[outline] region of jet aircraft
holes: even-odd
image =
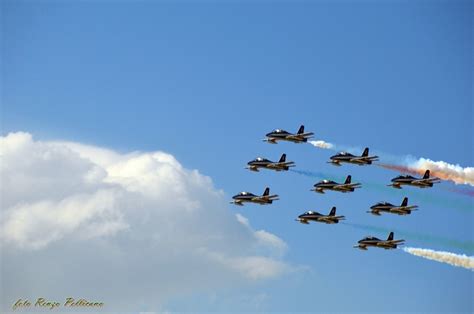
[[[434,177],[430,178],[430,170],[427,170],[422,178],[416,178],[410,175],[401,175],[396,177],[391,180],[392,184],[388,185],[398,189],[399,189],[403,188],[400,186],[405,185],[412,186],[422,188],[427,188],[432,187],[434,183],[439,183],[440,179],[436,177]]]
[[[340,220],[344,220],[346,216],[336,216],[336,207],[333,207],[328,215],[324,215],[314,211],[308,211],[298,216],[299,217],[295,220],[298,221],[304,224],[309,224],[309,221],[313,221],[318,222],[329,224],[335,224],[339,223]]]
[[[274,162],[264,158],[260,157],[248,162],[248,167],[245,168],[258,173],[259,169],[259,168],[268,169],[278,171],[285,171],[289,170],[289,167],[295,167],[294,162],[290,161],[291,162],[286,162],[286,154],[282,154],[279,161],[278,162]]]
[[[282,141],[287,141],[295,143],[303,143],[308,142],[306,141],[310,138],[315,134],[311,132],[305,133],[304,130],[304,125],[301,125],[297,133],[295,134],[286,131],[281,129],[276,129],[271,132],[266,134],[267,139],[262,140],[272,144],[277,144],[277,141],[281,140]]]
[[[330,161],[327,162],[330,163],[336,166],[341,166],[341,163],[347,163],[354,164],[362,166],[364,165],[368,165],[372,164],[373,161],[378,161],[378,156],[369,156],[369,148],[365,148],[361,156],[354,156],[353,154],[346,152],[341,152],[337,154],[330,157]]]
[[[356,188],[360,188],[362,184],[358,183],[351,183],[351,175],[348,175],[344,183],[341,184],[331,180],[323,180],[315,184],[314,183],[314,188],[310,191],[314,191],[318,193],[324,194],[324,190],[328,190],[337,191],[344,193],[353,192]]]
[[[408,199],[409,198],[405,197],[402,202],[400,206],[397,206],[387,202],[380,202],[370,207],[371,209],[372,210],[367,212],[370,213],[374,215],[380,216],[382,212],[395,214],[402,215],[407,215],[411,214],[411,211],[415,210],[419,207],[416,205],[408,206]]]
[[[394,240],[394,233],[392,232],[391,231],[387,239],[388,240],[382,240],[375,237],[371,236],[366,237],[358,241],[358,245],[354,246],[354,248],[357,248],[363,250],[367,250],[367,247],[374,247],[388,249],[396,249],[398,245],[403,245],[405,240],[399,239],[401,240]]]
[[[273,204],[271,203],[275,200],[279,200],[278,195],[270,195],[270,188],[266,187],[262,196],[258,196],[252,193],[248,192],[240,192],[240,193],[233,196],[234,201],[230,202],[232,204],[243,206],[245,202],[254,203],[262,205]]]

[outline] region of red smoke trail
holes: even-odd
[[[397,171],[403,173],[414,175],[423,175],[426,169],[421,169],[411,168],[407,166],[398,165],[390,164],[378,163],[377,165],[383,168]],[[474,197],[474,189],[468,189],[452,187],[453,188],[447,188],[448,191],[468,196]],[[442,172],[434,171],[431,170],[431,175],[439,178],[445,180],[449,180],[450,178],[448,175]]]
[[[474,189],[468,189],[456,188],[452,187],[454,188],[448,188],[449,191],[464,195],[471,196],[469,197],[474,197]]]
[[[386,169],[394,170],[399,172],[404,173],[415,175],[420,175],[424,174],[425,170],[421,169],[416,169],[405,166],[389,164],[379,163],[376,164],[376,165]]]

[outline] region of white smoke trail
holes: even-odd
[[[457,184],[468,184],[474,187],[474,167],[466,167],[464,168],[458,164],[454,165],[443,161],[433,161],[429,159],[421,158],[409,165],[409,167],[422,170],[423,172],[427,169],[430,169],[432,175],[439,177],[442,179],[452,181]]]
[[[309,141],[309,143],[316,147],[324,149],[333,149],[336,147],[333,144],[326,142],[322,140],[319,140],[315,141]]]
[[[435,251],[430,249],[414,248],[410,247],[406,247],[402,249],[408,253],[413,255],[440,262],[449,264],[454,266],[461,267],[468,269],[474,270],[474,256],[460,255],[448,252],[440,251]]]

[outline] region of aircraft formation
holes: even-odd
[[[278,144],[279,140],[298,144],[303,143],[307,143],[309,139],[313,137],[314,132],[305,132],[303,124],[296,133],[288,132],[282,129],[276,129],[266,134],[266,138],[262,141],[272,144]],[[371,165],[375,162],[379,161],[379,156],[369,156],[369,148],[365,148],[360,157],[347,152],[341,152],[330,157],[328,163],[335,166],[342,166],[343,163],[361,166]],[[402,186],[410,186],[420,188],[431,188],[435,183],[439,183],[441,179],[434,177],[430,177],[430,171],[426,170],[425,174],[421,178],[417,178],[410,175],[399,175],[391,180],[391,184],[387,185],[397,189],[402,189]],[[286,161],[286,155],[284,152],[277,162],[262,157],[258,157],[248,162],[246,169],[257,172],[261,169],[277,171],[287,171],[292,167],[296,167],[295,162],[291,161]],[[362,183],[352,183],[352,175],[347,175],[346,179],[342,184],[328,179],[317,182],[310,191],[323,194],[327,191],[331,191],[345,193],[352,193],[357,189],[362,187]],[[379,202],[373,205],[367,213],[377,216],[384,214],[409,215],[419,207],[416,205],[408,205],[408,199],[406,196],[402,201],[400,205],[394,205],[388,202]],[[274,201],[279,200],[279,196],[275,194],[271,195],[269,187],[266,187],[263,194],[261,196],[248,192],[241,192],[233,196],[231,203],[242,207],[246,203],[253,203],[261,205],[270,205]],[[405,240],[401,239],[395,240],[393,232],[390,232],[386,240],[382,240],[373,236],[368,236],[358,241],[354,247],[364,251],[369,247],[383,248],[387,250],[392,249],[396,249],[399,245],[403,245]],[[340,220],[345,220],[345,216],[336,216],[336,206],[333,206],[327,215],[311,210],[305,212],[297,217],[295,220],[303,224],[310,224],[310,222],[316,222],[328,224],[338,224]]]

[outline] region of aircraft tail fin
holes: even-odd
[[[302,124],[298,130],[297,134],[303,134],[304,132],[304,124],[303,126]]]
[[[348,175],[345,181],[345,184],[350,184],[351,182],[351,175]]]
[[[336,214],[336,207],[332,207],[331,212],[330,210],[329,216],[335,216]]]
[[[362,155],[362,157],[367,157],[369,154],[369,149],[370,148],[366,147],[363,152]]]
[[[430,170],[426,170],[425,175],[424,173],[423,179],[428,179],[430,176]]]
[[[268,187],[266,187],[263,193],[263,196],[268,196],[270,192],[270,188]]]
[[[401,206],[404,207],[402,206],[407,206],[408,204],[408,199],[409,198],[405,197],[402,202]]]
[[[286,161],[286,155],[287,154],[283,153],[280,158],[279,162],[281,163]]]
[[[394,233],[392,232],[390,232],[389,237],[388,235],[387,241],[392,241],[394,237]]]

